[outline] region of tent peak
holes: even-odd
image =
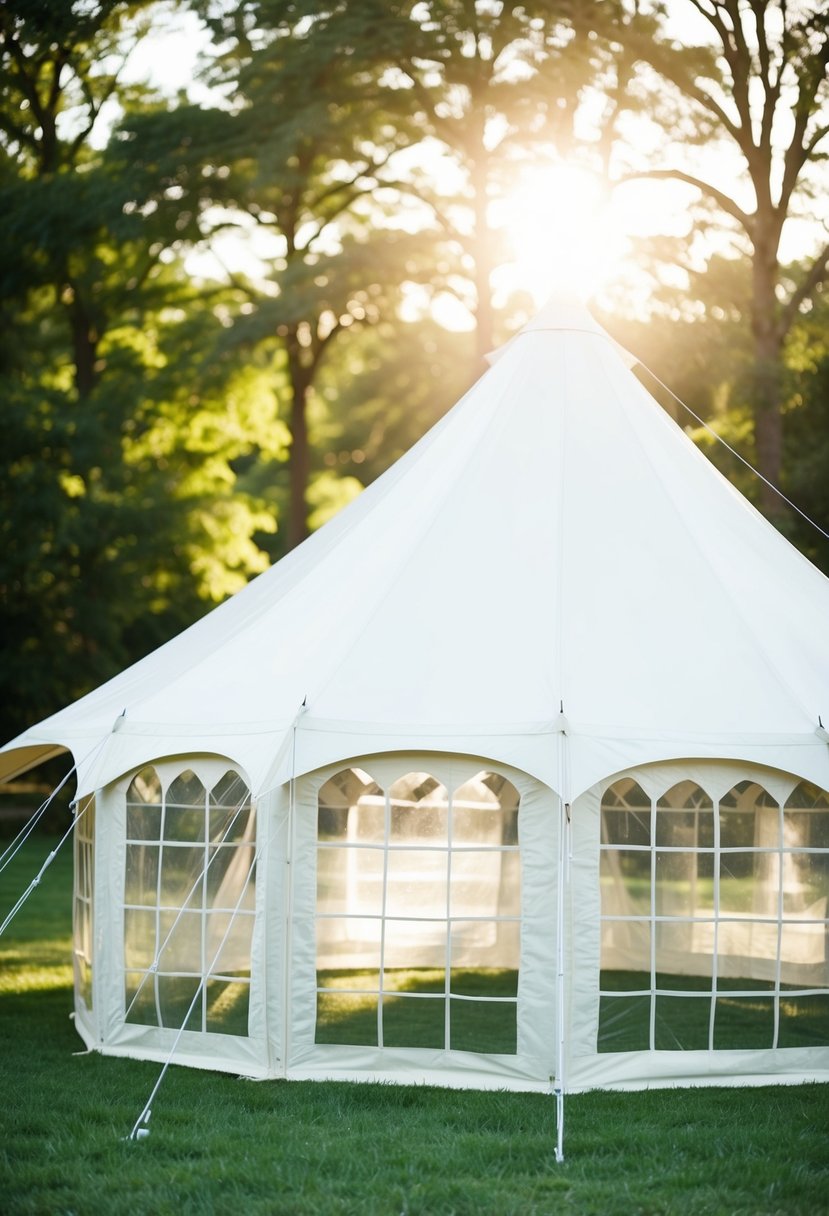
[[[585,304],[574,292],[555,292],[523,328],[520,332],[531,332],[541,330],[582,330],[608,336],[603,328],[598,324]]]
[[[549,331],[565,331],[590,333],[604,338],[614,346],[629,369],[638,362],[637,358],[620,345],[595,319],[583,301],[574,292],[556,291],[540,309],[509,341],[486,357],[488,363],[493,364],[510,349],[515,341],[525,334]]]

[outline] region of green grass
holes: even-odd
[[[155,1103],[151,1136],[141,1144],[124,1141],[158,1074],[158,1065],[85,1055],[70,1022],[69,897],[71,858],[59,858],[0,943],[0,1093],[0,1210],[4,1215],[107,1216],[218,1214],[414,1216],[543,1216],[558,1212],[618,1216],[818,1216],[829,1211],[829,1086],[663,1091],[633,1094],[595,1093],[567,1098],[566,1164],[554,1162],[554,1103],[543,1095],[443,1091],[427,1087],[241,1081],[232,1077],[172,1068]],[[6,910],[36,871],[49,846],[44,840],[0,876],[0,909]]]

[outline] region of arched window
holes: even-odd
[[[334,775],[320,790],[318,808],[317,965],[318,1000],[316,1042],[391,1047],[422,1047],[497,1053],[515,1053],[520,896],[517,825],[518,792],[503,776],[483,770],[451,793],[430,773],[414,770],[395,780],[385,791],[364,770],[352,768]]]
[[[126,1022],[196,1031],[243,1035],[248,1033],[251,939],[254,913],[255,823],[249,790],[239,775],[230,769],[206,785],[192,768],[177,772],[164,788],[159,772],[150,766],[134,776],[127,791],[124,901],[125,1018]]]
[[[716,803],[691,780],[682,781],[651,802],[628,777],[611,785],[602,802],[602,961],[599,1051],[770,1048],[829,1042],[829,965],[827,961],[829,882],[829,794],[807,783],[798,784],[784,805],[759,780],[740,780]]]

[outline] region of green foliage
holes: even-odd
[[[100,76],[99,59],[113,54],[140,5],[18,6],[3,48],[14,66],[0,101],[0,130],[7,132],[0,182],[0,265],[2,432],[3,487],[0,626],[8,654],[0,676],[0,733],[5,739],[81,694],[163,641],[265,566],[267,559],[253,538],[275,526],[263,506],[236,491],[233,461],[260,449],[280,453],[285,436],[276,423],[277,398],[255,367],[214,356],[235,301],[231,290],[195,291],[176,256],[183,228],[174,200],[142,210],[135,202],[139,166],[129,166],[120,141],[98,152],[86,141],[105,97],[137,105],[133,94],[119,93],[113,76]],[[9,136],[21,90],[32,99],[23,113],[30,125]],[[47,104],[54,129],[54,148],[45,149]]]

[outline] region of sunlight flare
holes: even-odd
[[[564,162],[525,173],[508,196],[492,204],[491,217],[492,226],[504,231],[513,257],[499,271],[500,285],[528,291],[539,304],[555,291],[565,291],[586,299],[618,271],[629,245],[598,177],[576,166]]]

